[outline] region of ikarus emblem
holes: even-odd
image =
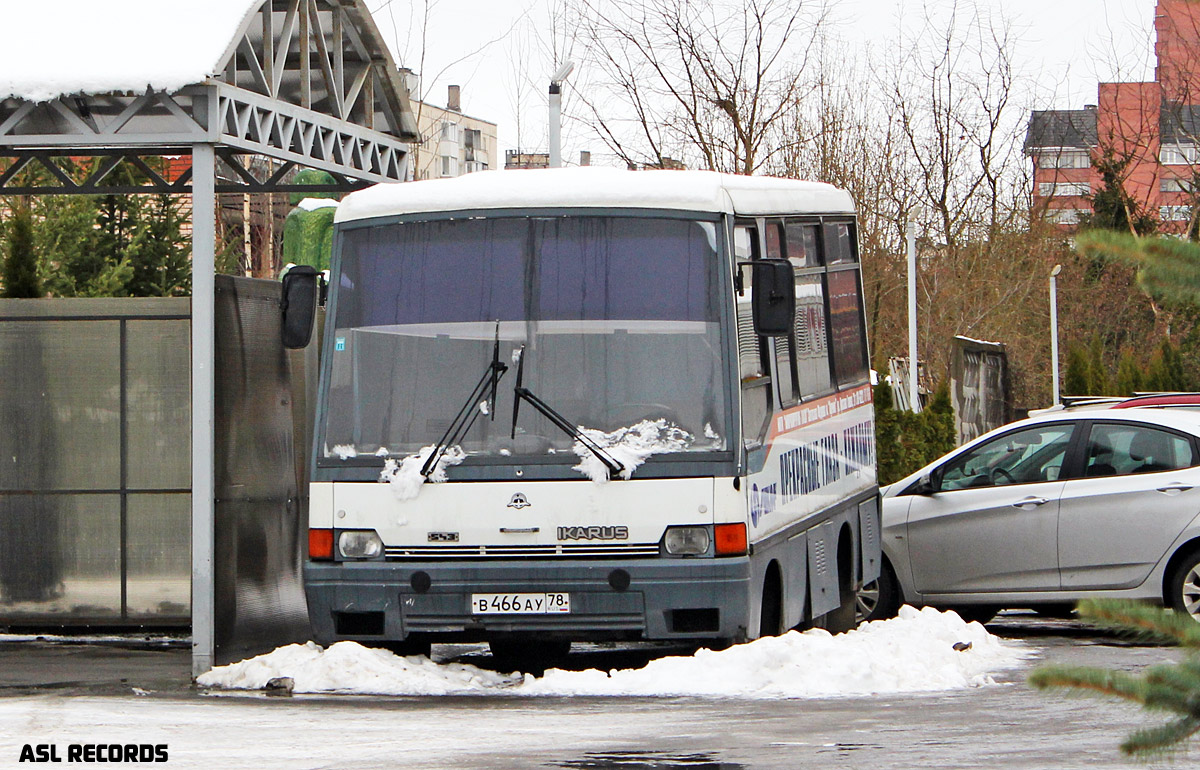
[[[506,507],[517,509],[519,510],[530,506],[531,504],[523,493],[517,492],[511,498]]]

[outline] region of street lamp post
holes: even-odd
[[[1058,347],[1057,291],[1056,286],[1057,277],[1061,271],[1061,264],[1056,264],[1050,273],[1049,282],[1051,345],[1052,371],[1052,398],[1055,405],[1060,404],[1059,354]]]
[[[549,167],[554,168],[561,167],[561,85],[574,68],[574,62],[569,60],[561,65],[551,77],[549,88]]]
[[[909,408],[914,413],[922,411],[919,396],[917,336],[917,286],[916,263],[916,224],[909,221],[906,233],[907,256],[908,328],[908,372]]]

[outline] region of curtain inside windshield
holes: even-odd
[[[715,223],[674,219],[596,216],[539,218],[517,217],[442,220],[362,228],[343,233],[332,374],[325,403],[324,456],[341,457],[380,453],[409,454],[437,441],[489,367],[498,338],[501,362],[508,366],[493,406],[469,405],[480,413],[461,445],[471,456],[560,454],[573,464],[572,439],[524,402],[514,432],[512,414],[517,358],[524,358],[523,384],[573,425],[609,432],[650,420],[688,432],[687,451],[725,449],[725,402],[715,281],[717,268]]]

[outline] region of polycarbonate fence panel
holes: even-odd
[[[3,373],[3,394],[0,401],[0,459],[0,491],[63,489],[112,489],[120,486],[120,452],[114,451],[120,443],[120,321],[65,320],[0,322],[0,369]]]
[[[190,617],[191,552],[190,547],[191,527],[190,494],[153,494],[137,493],[127,497],[127,569],[126,578],[128,615],[150,623],[185,621]]]
[[[125,384],[126,392],[126,484],[129,489],[187,489],[190,485],[190,326],[187,320],[128,320],[126,324]]]
[[[95,622],[121,618],[120,496],[113,494],[50,494],[36,495],[0,493],[0,604],[0,623],[36,621],[50,623]]]

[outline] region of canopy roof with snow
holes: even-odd
[[[827,184],[778,178],[742,176],[706,171],[655,170],[631,171],[610,168],[586,167],[511,171],[484,171],[453,178],[423,181],[402,185],[381,185],[349,195],[339,207],[336,222],[413,213],[520,208],[584,207],[589,208],[641,208],[754,215],[775,214],[854,213],[854,205],[849,193]]]
[[[0,193],[86,193],[127,191],[131,188],[105,184],[105,178],[122,162],[131,163],[152,180],[149,188],[184,192],[191,178],[166,180],[138,160],[147,155],[187,154],[196,142],[215,146],[220,163],[218,189],[261,191],[288,188],[289,172],[300,165],[332,172],[341,189],[403,179],[406,145],[417,133],[404,82],[363,0],[46,0],[30,3],[9,3],[5,9],[6,43],[0,50],[0,156],[16,161],[0,167]],[[101,154],[107,160],[78,179],[58,157]],[[280,163],[247,164],[245,155],[267,156]],[[31,164],[48,174],[21,174]]]

